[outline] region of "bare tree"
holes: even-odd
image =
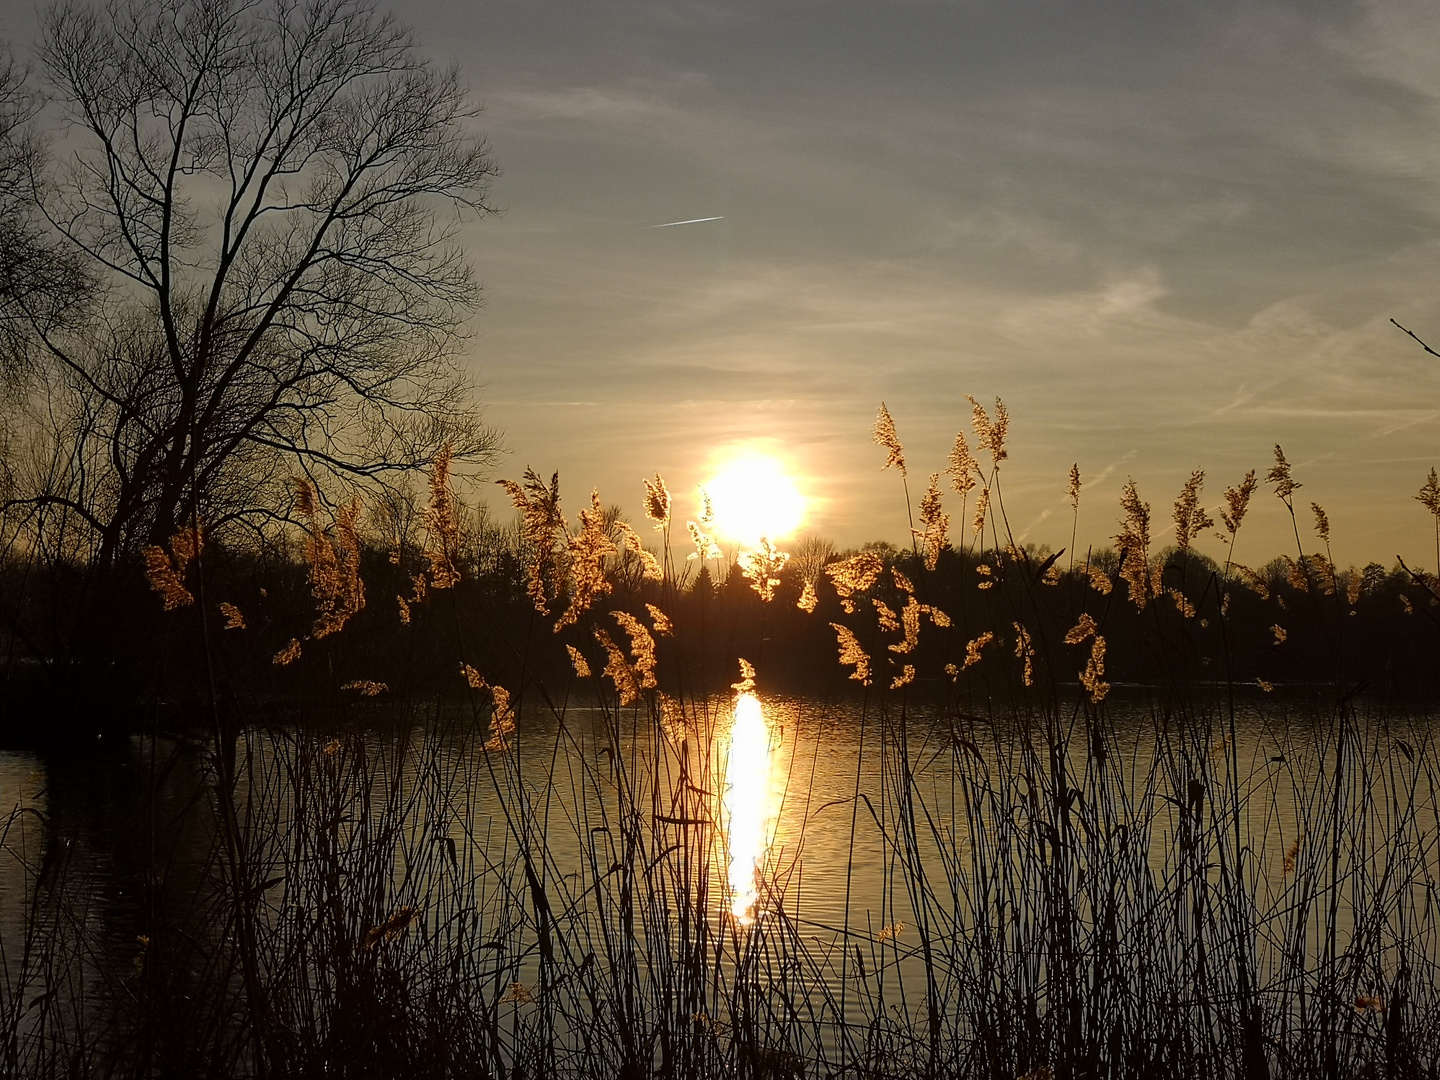
[[[92,275],[92,301],[83,320],[57,320],[38,304],[19,298],[47,366],[54,448],[66,459],[51,487],[28,500],[78,514],[93,531],[92,562],[105,568],[197,515],[213,528],[234,522],[259,526],[275,511],[283,477],[300,473],[325,481],[364,482],[421,466],[447,441],[460,459],[483,460],[495,449],[453,356],[479,295],[454,233],[464,219],[490,212],[484,196],[495,171],[485,142],[469,129],[475,111],[453,70],[439,70],[420,53],[409,32],[362,0],[109,0],[96,6],[63,1],[45,15],[40,54],[64,128],[38,200],[44,216]]]

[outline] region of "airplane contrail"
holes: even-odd
[[[649,228],[658,228],[714,221],[723,219],[723,215],[719,216],[705,217],[672,222],[647,227]]]

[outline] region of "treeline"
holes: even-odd
[[[501,522],[485,509],[458,512],[445,575],[433,572],[436,545],[420,508],[359,518],[357,506],[330,514],[312,505],[285,540],[248,548],[202,537],[198,552],[185,555],[187,531],[175,535],[161,563],[107,576],[102,588],[85,567],[13,552],[0,569],[0,648],[4,666],[6,739],[13,741],[59,718],[52,731],[153,721],[158,711],[178,724],[209,721],[211,707],[254,718],[459,696],[467,664],[516,693],[589,694],[575,681],[567,645],[594,654],[597,629],[617,632],[609,612],[655,606],[675,628],[657,637],[663,690],[681,695],[722,690],[734,679],[737,655],[757,665],[763,686],[781,692],[833,693],[906,681],[906,693],[958,696],[965,708],[984,711],[991,698],[1027,685],[1020,668],[1029,662],[1031,687],[1076,685],[1088,663],[1084,641],[1067,646],[1065,638],[1086,614],[1106,641],[1103,679],[1179,693],[1229,685],[1255,692],[1302,685],[1330,692],[1418,698],[1440,690],[1434,652],[1440,633],[1431,581],[1398,566],[1335,571],[1319,557],[1278,558],[1258,571],[1228,569],[1192,549],[1164,551],[1150,561],[1143,604],[1136,602],[1138,582],[1122,580],[1121,556],[1109,549],[1076,558],[1040,547],[939,552],[932,570],[920,554],[878,541],[864,548],[883,569],[864,600],[845,600],[828,573],[858,553],[806,539],[776,573],[773,600],[765,600],[739,564],[696,557],[689,542],[653,550],[671,569],[664,582],[649,580],[617,508],[603,512],[612,548],[605,567],[609,588],[576,625],[554,629],[562,596],[541,613],[526,588],[535,553],[527,549],[521,524]],[[838,661],[836,624],[847,623],[846,603],[902,615],[911,596],[949,625],[927,625],[909,654],[895,653],[883,631],[885,617],[860,619],[859,644],[871,661],[868,681]],[[167,573],[184,593],[167,611]],[[1026,627],[1031,647],[1018,649],[1018,626]],[[904,680],[907,663],[922,674]]]

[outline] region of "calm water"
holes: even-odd
[[[1029,793],[1015,727],[945,717],[938,708],[919,706],[903,717],[882,717],[854,702],[764,698],[773,754],[770,776],[746,797],[764,799],[771,842],[761,872],[770,892],[806,935],[822,945],[847,928],[860,941],[890,940],[898,973],[914,965],[916,913],[896,865],[899,820],[902,733],[917,823],[911,851],[930,878],[934,918],[953,919],[961,907],[972,838],[965,814],[964,784],[994,783],[1021,806]],[[65,856],[68,886],[100,962],[131,963],[138,935],[161,912],[187,912],[213,879],[213,834],[196,810],[208,798],[208,748],[202,741],[134,737],[111,746],[99,741],[60,756],[0,751],[0,820],[8,821],[0,866],[0,943],[12,961],[22,947],[28,885],[51,847]],[[504,877],[522,838],[544,849],[542,872],[559,908],[583,902],[593,858],[613,854],[618,758],[652,815],[724,818],[719,803],[727,705],[715,702],[718,738],[707,755],[702,731],[688,732],[689,794],[676,803],[681,756],[631,717],[612,730],[599,710],[572,707],[562,720],[548,713],[523,713],[511,753],[486,756],[481,733],[449,714],[409,730],[409,755],[394,774],[413,784],[423,760],[462,787],[437,819],[447,836]],[[1313,818],[1333,759],[1329,724],[1315,722],[1305,704],[1255,696],[1242,700],[1233,748],[1227,726],[1169,745],[1175,770],[1204,743],[1220,769],[1234,756],[1248,801],[1242,823],[1260,904],[1278,903],[1288,880],[1282,866],[1301,817]],[[1100,769],[1079,727],[1070,735],[1070,763],[1077,777],[1091,776],[1090,797],[1112,792],[1162,840],[1179,830],[1187,795],[1183,778],[1174,781],[1173,799],[1155,791],[1173,774],[1156,766],[1157,724],[1143,697],[1117,694],[1111,709],[1114,734]],[[1378,804],[1394,803],[1388,771],[1404,754],[1427,756],[1431,714],[1371,716],[1359,716]],[[261,776],[278,777],[296,741],[257,729],[243,735]],[[1405,793],[1423,828],[1436,832],[1436,802],[1429,771],[1408,769],[1415,785]],[[379,714],[366,743],[382,758],[396,752],[396,726]],[[712,895],[723,905],[721,834],[706,832],[716,846]],[[240,799],[284,799],[283,786],[241,788]],[[311,731],[299,741],[319,746],[331,733]],[[1440,878],[1440,857],[1433,849],[1424,858]],[[1389,825],[1376,819],[1363,826],[1380,836]],[[1164,855],[1153,854],[1155,874],[1165,874]]]

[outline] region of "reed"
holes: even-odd
[[[418,695],[341,672],[347,622],[364,618],[357,506],[343,506],[326,528],[313,490],[303,492],[314,613],[258,652],[255,670],[334,683],[294,724],[221,714],[206,740],[140,737],[130,751],[146,770],[147,887],[134,954],[119,964],[113,934],[93,920],[95,880],[43,810],[23,805],[7,816],[0,844],[24,896],[18,934],[0,934],[0,1073],[11,1075],[874,1077],[1420,1077],[1440,1069],[1437,748],[1429,724],[1366,709],[1350,686],[1299,709],[1242,684],[1235,671],[1235,608],[1292,588],[1311,609],[1271,632],[1279,649],[1305,618],[1326,627],[1361,604],[1364,581],[1332,566],[1324,511],[1314,508],[1325,554],[1296,553],[1283,584],[1233,563],[1206,566],[1187,549],[1209,521],[1198,469],[1175,501],[1176,547],[1155,553],[1149,505],[1127,484],[1115,559],[1059,562],[1019,547],[1007,529],[1001,479],[1010,416],[998,400],[992,414],[973,401],[976,460],[961,434],[947,470],[962,499],[979,488],[975,549],[952,549],[936,473],[920,502],[916,552],[796,560],[766,547],[740,581],[769,612],[793,594],[803,617],[833,628],[836,656],[854,682],[854,787],[823,806],[813,778],[835,732],[807,721],[786,729],[775,788],[784,835],[758,869],[754,911],[734,912],[725,800],[733,702],[767,678],[741,658],[734,693],[719,692],[709,659],[728,638],[670,545],[671,504],[663,479],[646,480],[646,511],[662,539],[652,553],[592,497],[573,529],[561,511],[558,477],[504,485],[522,517],[510,566],[531,614],[502,661],[468,635],[458,584],[469,566],[444,456],[433,471],[424,543],[415,545],[401,634],[449,624],[454,662],[448,695]],[[873,843],[885,870],[878,897],[847,866],[839,922],[817,917],[805,886],[806,836],[821,814],[848,816],[850,856]],[[208,619],[248,634],[238,606],[201,610],[207,551],[195,536],[150,557],[154,588],[175,619]],[[1121,709],[1112,681],[1118,646],[1154,650],[1159,678]],[[1249,473],[1219,510],[1231,553],[1257,480]],[[1279,448],[1268,480],[1292,517],[1296,481]],[[686,529],[710,581],[714,525],[703,517]],[[903,446],[883,405],[875,437],[904,476]],[[1079,468],[1068,489],[1079,515]]]

